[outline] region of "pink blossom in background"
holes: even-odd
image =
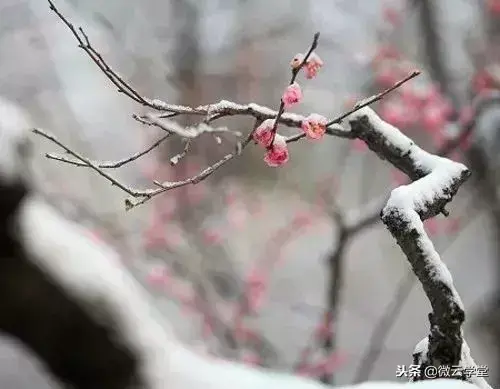
[[[263,303],[265,293],[267,289],[268,277],[261,269],[255,268],[251,270],[247,277],[247,286],[246,295],[248,306],[249,312],[255,312],[259,310]]]
[[[500,16],[500,1],[498,0],[487,0],[487,7],[490,12],[494,15],[496,16]]]
[[[228,208],[228,221],[231,227],[238,229],[240,229],[244,227],[246,223],[248,218],[248,214],[246,210],[240,205],[234,205]]]
[[[344,107],[344,109],[349,110],[353,108],[354,106],[360,99],[355,96],[351,96],[347,98],[346,98],[343,105]]]
[[[220,229],[212,228],[208,228],[203,231],[203,239],[205,243],[211,245],[218,244],[222,243],[223,239],[223,233]]]
[[[430,218],[432,219],[427,219],[424,223],[425,228],[430,236],[434,236],[438,234],[439,230],[439,225],[438,221],[434,218]]]
[[[323,318],[319,322],[315,330],[315,334],[318,340],[323,340],[325,339],[332,334],[333,330],[331,329],[333,320],[331,313],[328,313],[325,318]]]
[[[241,358],[241,362],[251,366],[255,366],[260,365],[262,361],[259,355],[252,351],[246,350],[242,352]]]
[[[324,135],[326,131],[326,127],[328,120],[324,116],[314,113],[308,116],[302,123],[301,127],[308,139],[317,140],[321,139]]]
[[[387,6],[385,6],[383,10],[383,19],[387,22],[394,27],[400,25],[401,21],[401,13],[393,7]]]
[[[321,376],[325,374],[330,374],[334,372],[340,368],[346,361],[347,357],[338,351],[334,351],[331,355],[325,357],[321,360],[317,364],[312,366],[310,371],[311,377],[317,377]]]
[[[240,342],[248,342],[252,340],[256,335],[256,334],[246,327],[242,325],[237,325],[234,330],[234,335],[236,339]]]
[[[144,247],[147,249],[153,249],[164,248],[166,243],[165,232],[163,227],[164,225],[157,214],[152,213],[150,222],[148,228],[144,231],[143,235]]]
[[[364,152],[368,150],[368,147],[365,142],[360,139],[354,139],[351,143],[352,147],[355,151]]]
[[[202,337],[203,339],[207,339],[211,337],[214,333],[214,327],[215,327],[213,318],[206,314],[203,315],[202,330]]]
[[[183,238],[182,231],[178,226],[171,224],[170,224],[166,226],[166,231],[164,235],[164,238],[165,246],[171,248],[179,247],[183,242]]]
[[[207,195],[209,191],[208,186],[202,182],[195,185],[190,185],[186,187],[187,191],[187,198],[188,202],[192,205],[196,205],[200,203]]]
[[[448,234],[456,234],[460,232],[461,228],[461,219],[457,217],[451,217],[453,218],[448,218],[446,221],[445,228],[445,232]]]
[[[273,139],[273,135],[272,130],[275,123],[275,119],[267,119],[262,122],[253,133],[253,140],[258,144],[263,147],[269,147]]]
[[[157,214],[161,220],[166,221],[170,219],[174,214],[177,209],[177,197],[166,194],[165,196],[160,196],[153,201],[153,213]]]
[[[398,75],[395,71],[394,67],[390,63],[386,63],[379,66],[375,76],[375,79],[378,84],[383,87],[388,87],[393,85],[398,79]]]
[[[267,151],[264,160],[268,166],[273,167],[278,167],[284,165],[289,159],[289,152],[287,146],[286,141],[284,137],[276,133],[275,138],[273,143]]]
[[[391,179],[394,185],[397,186],[403,185],[407,183],[408,178],[407,177],[404,173],[397,169],[393,169],[392,171],[391,169]]]
[[[105,241],[102,236],[101,232],[99,230],[95,229],[89,229],[91,230],[86,230],[87,235],[95,242],[101,243]]]
[[[494,82],[491,76],[486,70],[483,70],[475,74],[472,80],[472,89],[473,89],[475,93],[480,93],[486,91],[488,91],[493,86]]]
[[[430,133],[434,133],[439,132],[443,130],[446,123],[447,123],[446,112],[442,106],[434,105],[428,105],[424,110],[421,120],[422,120],[422,124],[425,130]]]
[[[150,160],[148,161],[141,166],[143,166],[142,170],[144,177],[152,181],[158,178],[156,176],[157,174],[159,169],[158,162],[155,160]]]
[[[324,64],[321,58],[314,52],[309,56],[309,57],[304,67],[306,74],[306,78],[309,79],[315,78],[318,72]]]
[[[399,50],[394,46],[390,44],[386,44],[379,47],[377,52],[373,60],[373,64],[376,68],[377,67],[379,66],[381,62],[389,59],[391,60],[395,60],[400,59],[401,55]]]
[[[296,82],[294,82],[294,83],[288,86],[285,90],[282,97],[282,101],[284,104],[285,108],[289,108],[294,105],[298,103],[302,100],[303,96],[302,91],[300,85]]]
[[[379,112],[383,120],[389,123],[394,126],[404,130],[405,126],[404,127],[405,121],[405,115],[404,108],[401,103],[391,101],[382,102]]]
[[[297,211],[294,216],[292,220],[292,226],[295,228],[301,228],[309,226],[312,222],[314,218],[314,217],[313,213],[309,210],[303,210],[301,211]]]
[[[466,125],[471,122],[474,116],[474,111],[473,107],[469,105],[469,106],[464,107],[460,112],[459,119],[459,123],[462,125]]]
[[[162,266],[158,266],[150,270],[147,279],[147,280],[149,284],[158,286],[159,285],[163,285],[169,282],[170,280],[170,273],[168,269]]]
[[[304,59],[305,55],[301,53],[297,53],[293,58],[290,63],[290,65],[292,68],[293,69],[297,69],[302,63]]]

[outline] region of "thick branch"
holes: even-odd
[[[433,311],[430,315],[431,327],[428,363],[436,366],[443,365],[457,365],[460,361],[462,341],[461,326],[465,317],[463,306],[459,296],[453,284],[451,275],[435,250],[431,241],[425,232],[422,221],[435,216],[441,212],[470,174],[469,170],[464,165],[427,153],[397,129],[381,120],[371,109],[367,108],[359,111],[348,119],[351,127],[356,136],[366,142],[370,149],[415,180],[412,184],[402,186],[393,190],[387,204],[381,213],[382,220],[401,247],[423,287],[430,301]]]

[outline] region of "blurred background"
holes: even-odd
[[[198,185],[175,189],[127,212],[123,200],[128,196],[88,169],[44,158],[46,152],[61,152],[55,144],[35,137],[35,186],[70,219],[86,225],[94,237],[114,245],[129,268],[155,298],[181,340],[200,353],[309,376],[337,386],[365,380],[396,380],[397,365],[410,365],[414,345],[427,335],[430,305],[395,241],[377,218],[388,192],[406,179],[359,142],[329,137],[321,142],[303,141],[290,145],[291,160],[286,166],[275,169],[265,166],[261,149],[254,147]],[[272,2],[257,0],[148,0],[138,1],[56,0],[56,5],[74,24],[83,26],[94,46],[112,66],[144,96],[192,106],[226,100],[242,103],[254,102],[276,109],[289,78],[289,62],[296,53],[306,51],[316,30],[322,33],[317,53],[325,62],[317,77],[309,81],[299,78],[305,96],[302,104],[291,111],[307,115],[313,112],[332,118],[353,106],[357,100],[383,90],[416,68],[424,73],[374,106],[381,116],[433,152],[441,152],[472,167],[473,176],[450,205],[451,216],[426,221],[426,228],[450,270],[466,307],[465,335],[477,364],[489,367],[490,383],[498,386],[500,300],[497,295],[500,260],[500,201],[497,188],[500,181],[500,100],[492,93],[500,84],[500,0],[284,0]],[[145,110],[120,93],[78,47],[76,40],[43,0],[1,0],[0,5],[0,89],[3,97],[25,109],[35,125],[53,133],[65,144],[93,160],[116,161],[141,151],[163,135],[158,129],[139,124],[131,115]],[[153,188],[152,179],[175,180],[190,177],[234,149],[234,137],[224,137],[221,144],[209,135],[197,140],[186,157],[173,167],[168,160],[183,150],[183,143],[169,140],[144,157],[110,172],[130,187]],[[0,386],[7,388],[56,388],[35,356],[5,336],[0,347]],[[252,118],[239,117],[220,120],[220,124],[247,134],[252,128]],[[356,222],[356,228],[347,230],[347,224]],[[193,118],[179,118],[183,125]],[[283,129],[285,135],[297,130]]]

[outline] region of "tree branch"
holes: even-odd
[[[411,184],[395,188],[381,214],[382,220],[401,247],[423,287],[430,301],[433,311],[429,316],[431,327],[428,363],[435,366],[446,365],[457,365],[460,361],[462,338],[461,326],[465,317],[462,303],[452,281],[451,275],[434,248],[424,229],[422,221],[439,214],[470,175],[469,170],[463,165],[425,152],[394,127],[384,122],[370,109],[366,108],[354,115],[349,121],[351,129],[358,137],[366,142],[370,149],[402,171],[415,181]]]

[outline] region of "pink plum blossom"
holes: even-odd
[[[284,137],[276,133],[273,144],[269,147],[264,158],[264,160],[268,166],[273,167],[278,167],[284,165],[289,159],[289,152],[287,146],[286,141]]]
[[[322,138],[326,131],[326,127],[328,120],[324,117],[318,114],[311,114],[303,121],[301,126],[303,131],[309,139],[318,140]]]
[[[286,88],[284,92],[282,97],[282,101],[284,104],[285,108],[288,108],[298,103],[302,100],[303,95],[300,86],[297,82],[294,82]]]
[[[307,79],[311,79],[315,77],[320,69],[324,64],[322,60],[315,52],[311,53],[305,65],[306,77]]]
[[[253,140],[258,144],[263,147],[269,147],[273,139],[273,135],[272,130],[275,123],[275,119],[267,119],[262,122],[253,133]]]

